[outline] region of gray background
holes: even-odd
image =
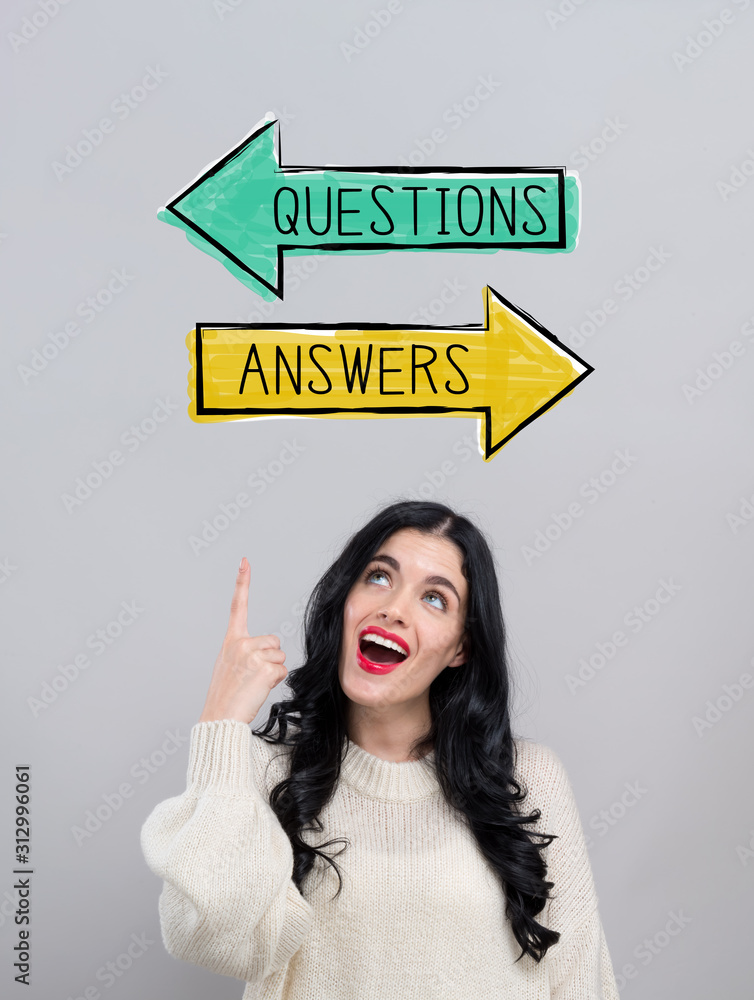
[[[341,47],[371,20],[378,3],[238,2],[224,11],[209,0],[109,4],[69,0],[24,44],[11,39],[41,7],[30,1],[5,5],[4,182],[0,251],[5,282],[2,369],[4,507],[0,545],[5,690],[0,882],[2,979],[16,996],[77,998],[90,986],[106,997],[240,997],[242,986],[170,959],[159,941],[156,881],[140,857],[138,830],[155,803],[183,789],[188,733],[198,716],[225,626],[237,563],[245,553],[252,563],[251,630],[284,634],[289,668],[299,661],[297,605],[352,529],[383,500],[422,490],[475,514],[496,545],[516,675],[519,732],[554,747],[569,771],[586,827],[609,947],[625,997],[750,998],[754,814],[750,775],[754,690],[726,702],[724,688],[752,669],[751,602],[753,526],[727,520],[754,491],[751,453],[753,340],[740,330],[751,317],[752,115],[754,4],[585,2],[555,2],[403,3],[385,27],[349,60]],[[288,261],[286,300],[267,311],[272,322],[405,321],[437,299],[447,280],[465,287],[434,319],[440,325],[482,322],[481,288],[488,282],[567,343],[607,297],[618,307],[577,350],[597,370],[569,397],[518,435],[488,465],[462,443],[479,429],[470,419],[248,421],[200,426],[187,418],[187,334],[197,321],[258,320],[261,300],[155,216],[157,208],[273,109],[281,117],[283,160],[289,164],[392,164],[441,126],[448,139],[424,160],[427,165],[564,164],[580,172],[584,212],[579,246],[572,255],[389,254]],[[24,991],[12,979],[12,766],[33,766],[33,987]],[[133,278],[35,377],[19,371],[76,315],[77,305],[106,286],[114,267]],[[254,501],[213,543],[195,555],[188,541],[242,490]],[[76,168],[58,180],[52,165],[105,115],[117,126]],[[62,498],[115,448],[126,460],[70,513]],[[628,642],[573,693],[567,680],[618,629]],[[86,639],[115,619],[124,600],[144,609],[99,656]],[[683,391],[736,339],[747,349],[689,402]],[[493,94],[454,130],[442,116],[473,93],[480,75],[494,79]],[[109,111],[152,67],[165,79],[122,120]],[[91,662],[45,709],[30,704],[83,651]],[[536,558],[524,551],[575,501],[584,512]],[[632,454],[631,466],[591,502],[579,490],[610,467],[618,450]],[[123,782],[132,792],[90,836],[75,837],[90,811],[114,801]],[[151,944],[115,979],[101,973],[142,933]],[[706,26],[720,27],[685,65],[675,60]],[[120,437],[144,421],[146,439],[129,452]],[[287,441],[300,452],[280,476],[276,462]],[[246,482],[261,467],[272,481],[258,496]],[[159,399],[176,407],[162,424],[148,422]],[[634,631],[624,620],[638,605],[649,619]],[[675,593],[664,605],[651,602],[664,579]],[[655,272],[640,270],[654,248],[665,261]],[[638,285],[629,298],[615,289],[628,273]],[[292,267],[315,260],[296,289]],[[673,912],[685,926],[672,937],[664,929]],[[619,126],[611,142],[600,139],[609,119]],[[176,753],[160,749],[176,733]]]

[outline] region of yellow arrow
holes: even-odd
[[[349,325],[199,325],[186,337],[192,366],[189,375],[190,417],[199,423],[279,415],[360,418],[425,416],[468,416],[481,419],[480,444],[485,461],[490,459],[514,434],[569,393],[594,369],[576,356],[532,318],[487,286],[484,290],[485,320],[483,327],[400,327],[371,324]]]

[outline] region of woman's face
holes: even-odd
[[[468,588],[462,569],[462,554],[455,544],[447,539],[410,529],[401,529],[391,536],[379,549],[349,593],[345,605],[339,665],[340,684],[347,698],[357,705],[381,709],[400,705],[407,708],[424,704],[430,684],[444,668],[462,665],[465,660],[465,624]]]

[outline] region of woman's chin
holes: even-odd
[[[363,670],[355,665],[352,670],[347,671],[341,679],[341,686],[345,695],[352,703],[365,707],[375,708],[384,707],[390,703],[390,694],[393,690],[393,686],[390,682],[389,675],[379,675]]]

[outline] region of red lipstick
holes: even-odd
[[[360,667],[368,672],[376,674],[385,674],[390,672],[403,662],[410,654],[410,649],[407,643],[401,637],[378,626],[363,628],[359,634],[357,648],[357,661]],[[393,642],[405,653],[404,657],[393,662],[381,663],[375,662],[367,658],[361,650],[361,641],[367,634],[372,634]]]

